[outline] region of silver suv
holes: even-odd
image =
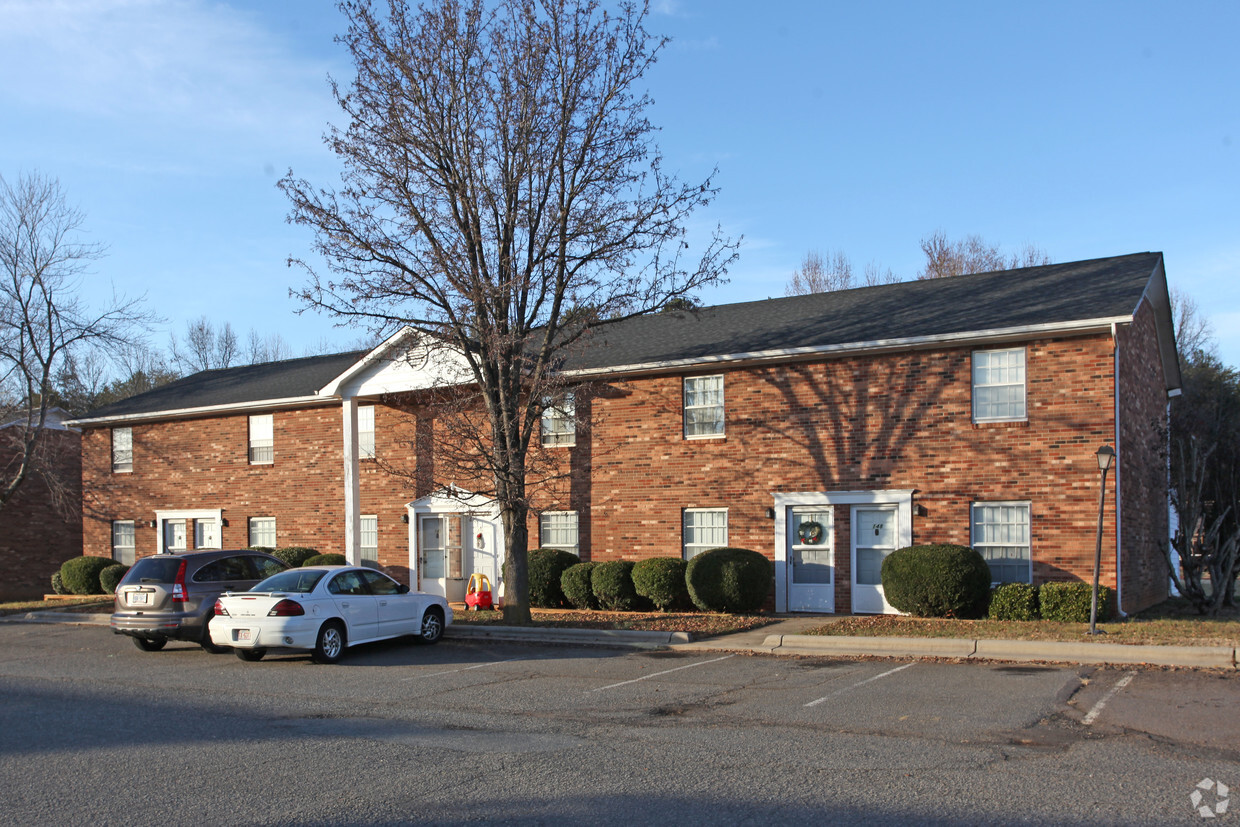
[[[158,554],[137,560],[117,586],[110,626],[115,633],[131,636],[136,646],[144,651],[159,651],[170,639],[199,643],[208,652],[216,653],[226,651],[211,642],[208,626],[217,596],[226,591],[246,591],[263,579],[286,569],[287,565],[276,557],[261,552],[242,550],[214,550],[174,554]]]

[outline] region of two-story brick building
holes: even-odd
[[[1118,588],[1121,609],[1132,612],[1166,597],[1167,577],[1161,549],[1168,536],[1165,430],[1168,398],[1179,391],[1179,371],[1161,254],[1143,254],[721,306],[634,319],[603,330],[564,369],[583,391],[543,417],[543,442],[568,472],[538,492],[530,528],[537,545],[566,548],[594,560],[692,554],[721,544],[757,549],[775,561],[778,611],[888,612],[878,575],[883,555],[916,541],[970,544],[988,557],[996,582],[1091,578],[1100,481],[1094,451],[1111,444],[1118,456],[1106,497],[1103,582]],[[422,588],[455,597],[472,571],[499,579],[503,539],[496,509],[435,457],[445,434],[418,403],[419,394],[453,380],[450,366],[407,358],[417,339],[402,332],[375,350],[205,372],[95,412],[74,423],[83,429],[84,540],[86,552],[120,558],[192,547],[308,545],[376,563]]]

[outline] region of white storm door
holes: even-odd
[[[897,506],[859,506],[852,508],[852,609],[853,613],[892,614],[898,613],[885,599],[881,581],[881,565],[886,556],[896,549],[899,535]]]
[[[833,513],[831,506],[788,507],[787,575],[788,611],[821,612],[834,612],[834,546]]]
[[[195,527],[195,549],[221,549],[220,525],[214,519],[196,519],[194,523]]]
[[[468,553],[468,560],[464,574],[466,578],[475,573],[486,575],[493,590],[497,588],[498,557],[502,550],[502,536],[499,530],[499,523],[474,515],[465,521],[465,537]]]
[[[164,550],[168,552],[184,552],[187,547],[187,530],[186,521],[182,519],[164,520]]]
[[[447,546],[447,519],[439,516],[421,516],[418,525],[419,566],[421,583],[420,590],[426,593],[446,597],[447,562],[446,558]]]

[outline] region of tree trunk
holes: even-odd
[[[505,532],[504,591],[503,612],[504,622],[509,625],[529,625],[531,621],[529,597],[527,558],[528,546],[528,506],[504,504],[500,513]]]

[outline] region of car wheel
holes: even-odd
[[[218,646],[212,642],[210,634],[210,617],[208,617],[204,623],[204,629],[202,638],[200,642],[201,647],[207,652],[211,654],[220,654],[228,651],[228,647]]]
[[[237,656],[244,661],[251,662],[255,662],[261,660],[265,655],[267,651],[263,648],[246,649],[238,648],[233,650]]]
[[[135,646],[141,650],[147,652],[151,652],[158,651],[164,648],[167,642],[166,638],[156,638],[150,639],[139,637],[132,637]]]
[[[312,658],[315,662],[323,664],[332,664],[338,662],[343,654],[346,644],[344,627],[337,621],[329,621],[320,628],[315,648],[312,653]]]
[[[437,643],[442,638],[444,631],[444,618],[439,608],[430,608],[424,615],[421,628],[420,641],[427,644]]]

